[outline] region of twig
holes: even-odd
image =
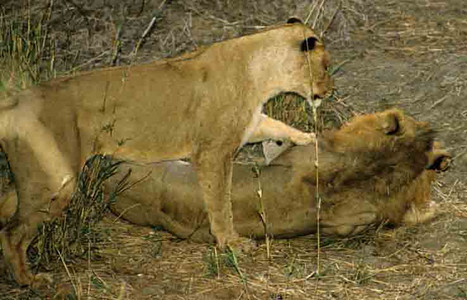
[[[215,259],[217,270],[217,279],[220,279],[220,266],[219,259],[217,251],[217,249],[218,248],[214,247],[214,251]]]
[[[232,248],[229,245],[227,249],[230,253],[232,258],[232,261],[234,268],[240,277],[241,280],[244,286],[244,289],[246,293],[248,299],[250,299],[250,295],[248,285],[247,280],[240,268],[238,262],[236,255]]]
[[[136,55],[139,49],[144,41],[146,37],[152,29],[163,8],[165,4],[166,0],[163,0],[161,4],[159,6],[157,11],[156,12],[148,25],[138,41],[135,46],[133,50],[131,55],[134,57],[136,57]]]
[[[324,35],[326,31],[327,31],[334,21],[337,14],[341,8],[342,4],[342,1],[340,1],[338,6],[332,16],[329,22],[322,32],[320,34],[321,39]]]
[[[438,100],[433,103],[429,108],[429,110],[433,109],[435,107],[440,104],[447,99],[448,95],[447,93],[445,96]]]
[[[317,256],[316,279],[317,277],[315,292],[315,296],[318,289],[318,280],[320,273],[320,225],[320,218],[321,198],[319,194],[319,171],[318,134],[318,128],[317,107],[312,99],[308,98],[307,101],[311,105],[313,113],[314,124],[315,130],[315,160],[314,162],[316,178],[315,185],[315,199],[317,202],[316,206],[317,212],[316,216],[317,228]],[[306,55],[309,72],[310,80],[310,87],[313,88],[313,76],[311,66],[310,55],[310,51],[306,51],[305,54]],[[304,39],[306,37],[304,31]]]
[[[114,66],[118,65],[119,63],[122,49],[121,34],[124,21],[120,21],[122,22],[119,24],[117,24],[117,29],[115,35],[114,47],[113,56],[111,60],[111,65]]]
[[[65,74],[70,74],[95,61],[108,54],[109,52],[109,50],[106,50],[97,56],[93,58],[92,58],[85,62],[65,72]]]
[[[117,298],[119,300],[125,299],[124,298],[126,289],[125,288],[126,285],[125,282],[122,282],[120,288],[119,294]]]
[[[256,164],[255,165],[253,169],[258,180],[258,185],[257,194],[259,201],[260,208],[259,209],[258,213],[262,222],[265,234],[265,239],[267,254],[267,258],[269,261],[271,257],[270,252],[270,248],[269,231],[267,225],[267,218],[266,213],[264,209],[264,205],[262,199],[262,188],[260,178],[260,174],[261,176],[260,170]]]
[[[318,2],[314,1],[313,4],[311,4],[310,10],[306,18],[305,19],[304,24],[308,24],[309,21],[314,12],[315,9],[317,5],[315,4]]]
[[[58,249],[56,247],[56,250],[64,267],[68,277],[69,277],[70,281],[71,282],[75,292],[75,294],[78,299],[80,298],[80,293],[79,295],[78,290],[76,286],[69,270],[62,255]]]
[[[141,206],[141,204],[139,203],[137,203],[133,205],[124,209],[114,220],[113,223],[117,222],[126,212],[136,207]]]
[[[312,27],[313,29],[315,28],[322,11],[322,8],[324,4],[325,0],[322,0],[318,9],[317,14],[314,20]]]

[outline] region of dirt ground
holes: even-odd
[[[359,236],[343,239],[324,238],[321,242],[319,277],[314,272],[318,266],[316,235],[287,240],[274,240],[271,247],[271,260],[266,259],[266,245],[260,240],[258,249],[250,256],[241,256],[237,264],[228,256],[216,252],[212,246],[183,241],[156,229],[137,227],[120,221],[110,214],[99,224],[104,236],[92,259],[78,258],[49,266],[57,285],[38,291],[17,287],[4,277],[0,278],[0,299],[50,299],[55,297],[73,299],[372,299],[467,299],[467,30],[467,2],[463,0],[341,0],[323,1],[322,16],[315,19],[318,32],[325,30],[325,40],[336,70],[334,77],[338,98],[359,112],[373,112],[396,106],[421,120],[428,121],[437,128],[439,138],[454,155],[454,162],[450,171],[440,176],[433,188],[433,199],[440,204],[441,214],[432,222],[417,227],[381,228]],[[56,73],[165,58],[216,41],[252,32],[258,27],[282,22],[292,15],[307,18],[313,2],[300,0],[268,1],[218,1],[64,0],[55,2],[48,24],[50,39],[55,40]],[[26,15],[27,1],[3,1],[0,7],[3,16]],[[38,0],[29,13],[39,19],[51,2]],[[135,46],[154,15],[157,21],[134,56]],[[314,22],[316,9],[309,22]]]

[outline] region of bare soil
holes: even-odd
[[[238,269],[226,254],[217,253],[212,246],[183,241],[156,229],[138,227],[121,221],[109,214],[99,225],[104,237],[92,256],[51,264],[50,269],[56,283],[47,289],[35,290],[17,287],[6,277],[0,277],[0,299],[49,299],[53,298],[120,299],[399,299],[467,299],[467,2],[463,0],[373,0],[329,0],[322,6],[323,12],[316,22],[318,32],[326,29],[325,40],[336,70],[334,76],[338,98],[358,112],[372,112],[398,106],[418,119],[428,121],[437,128],[439,138],[455,157],[452,169],[439,177],[433,188],[433,198],[441,207],[440,216],[430,223],[410,228],[379,228],[355,237],[343,239],[322,238],[318,261],[317,237],[313,235],[289,240],[272,240],[270,261],[266,256],[266,247],[263,241],[258,241],[258,249],[251,255],[238,257]],[[252,32],[258,27],[283,22],[292,14],[305,19],[313,6],[307,1],[296,0],[244,1],[216,1],[64,0],[55,2],[48,25],[50,38],[56,43],[56,67],[59,72],[153,60],[175,55],[202,45]],[[40,19],[51,2],[39,1],[29,7],[26,1],[3,1],[0,8],[4,16],[27,16],[28,8],[33,17]],[[131,54],[153,16],[158,18],[135,55]],[[315,273],[319,262],[320,275]],[[315,11],[309,23],[314,23]]]

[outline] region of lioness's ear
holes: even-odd
[[[434,170],[443,172],[449,169],[449,168],[451,164],[451,156],[444,153],[435,156],[430,159],[425,169],[430,170]]]
[[[310,37],[303,41],[302,40],[301,47],[301,51],[306,52],[304,51],[309,51],[313,50],[316,44],[317,40],[318,39],[314,37]]]
[[[291,24],[298,23],[303,24],[303,21],[300,19],[296,17],[292,17],[287,20],[287,24]]]
[[[390,135],[392,135],[398,133],[400,129],[400,124],[399,120],[400,116],[397,112],[395,113],[390,113],[386,115],[384,120],[383,123],[382,128],[385,134]]]

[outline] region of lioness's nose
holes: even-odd
[[[314,99],[323,98],[327,95],[331,93],[334,87],[333,80],[328,76],[326,80],[315,82],[313,84],[313,97]]]

